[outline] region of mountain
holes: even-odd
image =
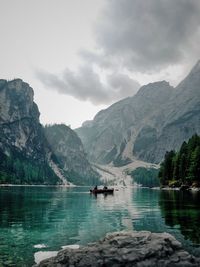
[[[44,129],[45,135],[53,153],[56,157],[57,161],[62,169],[65,173],[67,177],[67,180],[75,184],[83,185],[86,184],[98,184],[98,175],[92,168],[86,157],[81,140],[75,132],[67,126],[63,124],[54,124],[56,125],[47,126],[46,125]]]
[[[178,150],[183,142],[184,141],[188,141],[195,133],[200,134],[200,61],[198,61],[186,78],[173,90],[173,93],[169,101],[162,108],[162,112],[165,116],[162,121],[161,128],[157,135],[155,144],[150,144],[145,155],[140,155],[145,159],[149,159],[155,162],[161,161],[164,157],[166,151],[174,150]]]
[[[55,126],[43,128],[39,120],[40,113],[37,106],[33,100],[34,93],[31,87],[20,79],[16,79],[11,81],[0,80],[0,169],[0,183],[35,184],[69,184],[72,179],[75,184],[88,184],[93,179],[98,177],[91,167],[87,160],[80,140],[72,130],[65,126]],[[62,134],[58,133],[62,130]]]
[[[122,166],[134,160],[135,158],[154,163],[158,163],[163,159],[165,152],[174,149],[178,149],[181,145],[183,141],[187,140],[195,133],[200,133],[200,62],[199,60],[187,77],[175,88],[171,86],[165,81],[157,82],[142,86],[136,95],[122,100],[112,105],[108,108],[97,113],[93,120],[86,123],[76,130],[83,143],[90,160],[102,164],[107,164],[112,162],[115,166]]]
[[[0,151],[1,161],[0,166],[1,176],[1,183],[39,183],[55,184],[59,181],[58,177],[50,167],[48,162],[52,156],[44,135],[42,126],[39,122],[39,111],[37,106],[33,100],[33,89],[26,83],[19,79],[16,79],[12,81],[0,80]]]

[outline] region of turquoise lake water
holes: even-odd
[[[34,263],[34,253],[41,251],[51,251],[60,250],[62,245],[83,244],[97,240],[105,236],[105,233],[122,230],[148,230],[156,232],[168,232],[174,235],[178,240],[182,242],[185,248],[196,255],[200,255],[200,193],[195,193],[172,191],[164,191],[141,188],[126,188],[115,191],[114,195],[99,195],[96,197],[88,193],[89,188],[85,187],[66,188],[50,187],[0,187],[0,266],[32,266]],[[46,246],[43,248],[37,248],[41,245]]]

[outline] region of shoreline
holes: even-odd
[[[73,185],[50,185],[34,184],[0,184],[0,187],[61,187],[70,188],[77,187],[79,186]]]
[[[121,189],[130,188],[136,188],[141,189],[139,188],[155,190],[168,191],[181,191],[196,192],[200,192],[200,187],[190,187],[182,189],[182,187],[172,187],[168,186],[162,187],[163,186],[157,187],[150,187],[134,185],[124,186],[120,186],[114,185],[113,188],[117,188],[115,190],[117,191]],[[0,184],[0,188],[3,187],[51,187],[66,188],[83,187],[93,187],[90,185],[63,185],[55,185],[37,184]]]
[[[200,192],[200,187],[190,187],[186,188],[178,187],[172,187],[166,186],[168,187],[160,187],[160,190],[167,191],[182,191],[186,192],[184,191],[191,192]]]

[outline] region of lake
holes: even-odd
[[[183,243],[184,247],[195,255],[199,255],[200,251],[200,194],[196,192],[162,191],[143,188],[126,188],[115,191],[114,195],[99,195],[96,197],[88,193],[89,188],[85,187],[64,188],[60,187],[42,187],[15,186],[11,187],[0,187],[0,266],[32,266],[34,263],[34,253],[41,251],[55,251],[60,249],[63,245],[85,244],[102,238],[106,233],[121,230],[149,230],[155,232],[166,232],[170,233]]]

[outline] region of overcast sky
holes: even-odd
[[[6,79],[21,78],[33,87],[35,94],[35,101],[38,105],[41,113],[41,123],[48,123],[63,122],[74,128],[80,126],[83,121],[90,119],[100,110],[118,100],[135,94],[141,85],[151,82],[165,79],[175,86],[183,78],[200,57],[200,0],[195,0],[0,0],[0,78]]]

